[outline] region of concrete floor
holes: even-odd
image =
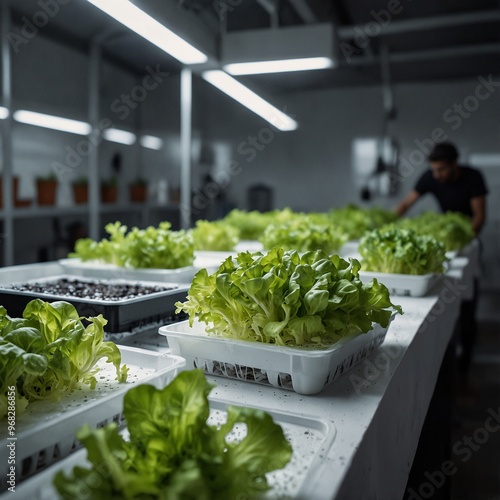
[[[456,467],[456,472],[452,475],[451,486],[451,500],[500,500],[500,291],[482,291],[479,296],[478,313],[478,332],[472,365],[466,383],[458,381],[457,394],[454,412],[454,421],[452,437],[452,459]]]

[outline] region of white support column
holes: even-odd
[[[181,171],[180,180],[181,184],[180,188],[180,224],[182,228],[187,229],[191,227],[191,158],[192,136],[192,71],[185,68],[181,70],[181,94],[180,98],[181,104]]]
[[[92,147],[88,158],[89,194],[89,237],[95,240],[100,239],[100,181],[98,161],[99,161],[99,147],[102,140],[102,133],[99,127],[100,104],[99,95],[101,52],[101,42],[94,40],[91,45],[89,57],[89,121],[92,127]]]
[[[3,240],[3,250],[4,266],[10,266],[14,264],[14,235],[13,212],[14,199],[12,185],[13,187],[12,142],[12,65],[11,50],[7,36],[11,29],[11,15],[9,2],[3,1],[1,4],[1,23],[0,32],[1,42],[2,86],[2,104],[8,111],[8,116],[3,120],[1,120],[2,142],[2,166],[3,188],[3,231],[1,236]]]

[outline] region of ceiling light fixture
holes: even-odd
[[[103,139],[113,142],[128,145],[133,145],[136,141],[136,135],[130,132],[118,129],[112,128],[108,128],[103,131]]]
[[[2,106],[0,106],[0,119],[5,119],[9,116],[9,112],[8,109]]]
[[[176,34],[128,0],[86,0],[90,3],[115,19],[133,31],[186,65],[203,63],[208,60],[207,56]]]
[[[41,113],[24,110],[18,110],[13,113],[13,119],[18,122],[50,129],[82,135],[90,135],[92,128],[89,123]]]
[[[298,123],[290,117],[266,101],[261,97],[229,75],[223,71],[219,70],[210,70],[202,73],[202,78],[243,105],[263,118],[281,131],[291,131],[297,129]]]
[[[229,73],[235,75],[274,73],[326,69],[335,67],[338,60],[338,46],[334,32],[334,26],[330,23],[315,23],[308,25],[265,29],[232,31],[225,33],[221,40],[221,59],[223,68]]]
[[[159,150],[162,148],[163,144],[163,140],[157,137],[149,135],[145,135],[140,138],[140,145],[146,148],[155,150]]]
[[[280,60],[264,61],[249,62],[233,63],[225,65],[224,68],[227,72],[233,75],[241,75],[260,74],[301,71],[317,70],[330,68],[334,66],[332,59],[327,57],[313,57],[309,58],[287,59]]]

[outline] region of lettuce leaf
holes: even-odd
[[[87,425],[79,431],[78,438],[88,450],[88,461],[93,465],[89,470],[78,466],[68,475],[60,471],[53,480],[58,491],[64,498],[127,499],[225,499],[252,498],[269,489],[266,473],[283,468],[291,458],[292,450],[280,426],[273,422],[272,417],[263,411],[249,408],[228,407],[226,422],[220,426],[208,425],[209,409],[208,395],[213,386],[207,382],[202,370],[183,371],[165,388],[157,389],[149,385],[140,385],[128,391],[124,401],[124,413],[129,433],[129,440],[125,440],[118,432],[115,423],[100,429],[90,429]],[[246,436],[237,441],[232,436],[236,424],[245,424]]]

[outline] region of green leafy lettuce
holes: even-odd
[[[400,228],[393,225],[389,225],[380,229],[369,232],[361,239],[358,250],[362,257],[363,270],[385,273],[420,275],[431,273],[443,273],[445,269],[444,264],[447,260],[445,253],[445,245],[432,236],[418,234],[413,230]]]
[[[292,450],[281,429],[266,412],[250,408],[228,407],[226,423],[219,426],[207,424],[210,410],[207,396],[213,386],[207,382],[201,369],[181,372],[167,387],[160,390],[148,385],[140,385],[128,391],[124,400],[124,414],[129,433],[129,440],[125,440],[118,432],[115,423],[100,429],[82,428],[77,436],[86,448],[92,468],[75,467],[69,476],[60,471],[53,482],[63,498],[100,500],[121,499],[188,499],[197,500],[254,498],[269,488],[265,473],[283,468],[291,458]],[[245,424],[246,436],[239,440],[230,437],[236,424]]]
[[[240,239],[245,240],[257,240],[261,237],[268,225],[275,223],[282,223],[295,217],[295,213],[290,208],[286,208],[282,210],[278,209],[266,212],[252,211],[248,211],[236,209],[231,210],[223,219],[225,223],[237,228],[240,234]]]
[[[195,227],[190,231],[193,238],[195,250],[222,251],[232,251],[239,240],[239,230],[233,226],[228,224],[223,221],[217,221],[197,220]]]
[[[174,269],[192,265],[194,258],[194,247],[192,236],[184,230],[172,231],[170,222],[165,221],[160,223],[158,227],[150,226],[144,229],[133,227],[129,232],[127,226],[118,222],[106,224],[105,229],[110,236],[99,241],[95,241],[89,238],[78,239],[75,246],[75,252],[70,253],[69,257],[77,257],[83,261],[96,260],[104,263],[108,263],[127,268],[143,268]]]
[[[127,368],[121,365],[121,353],[113,342],[104,342],[104,327],[108,321],[101,316],[85,318],[90,323],[85,327],[74,306],[64,301],[49,303],[36,298],[28,303],[21,318],[11,318],[3,306],[0,307],[0,418],[5,417],[7,405],[6,391],[9,386],[15,386],[17,394],[17,411],[22,412],[29,403],[38,400],[49,399],[58,400],[63,394],[73,391],[80,383],[87,384],[93,389],[97,382],[95,376],[98,371],[96,364],[102,357],[115,366],[117,380],[125,383],[127,376]]]
[[[402,312],[400,307],[392,304],[388,289],[375,279],[365,284],[359,278],[360,263],[355,259],[344,260],[338,255],[329,255],[320,250],[306,253],[301,257],[297,251],[285,251],[278,245],[266,254],[242,252],[235,257],[226,259],[215,273],[209,275],[206,269],[199,270],[193,280],[185,302],[176,302],[177,312],[188,312],[190,324],[197,318],[207,324],[206,332],[213,335],[285,346],[328,345],[347,335],[369,332],[374,322],[386,327],[394,311]]]
[[[449,212],[443,213],[426,212],[413,218],[405,218],[398,220],[397,226],[413,230],[419,234],[431,236],[445,244],[446,251],[451,251],[458,250],[465,246],[473,240],[475,236],[470,218],[458,212]]]
[[[311,214],[297,213],[294,217],[281,223],[279,222],[269,224],[259,239],[267,250],[279,245],[286,250],[296,250],[300,252],[312,251],[320,249],[329,254],[339,250],[342,245],[347,241],[347,235],[340,230],[333,227],[326,214]]]
[[[386,210],[379,207],[362,208],[354,204],[349,204],[344,207],[332,209],[329,213],[330,218],[334,224],[347,234],[349,240],[356,240],[362,237],[366,232],[380,227],[396,220],[397,216],[395,212]]]

